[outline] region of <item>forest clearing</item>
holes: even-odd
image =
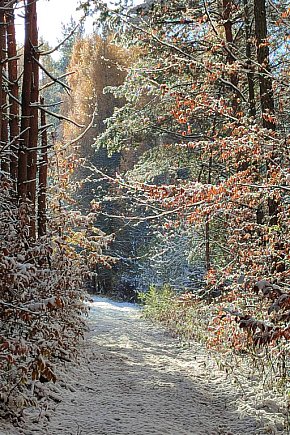
[[[290,108],[290,0],[119,0],[112,2],[93,0],[0,0],[0,433],[4,435],[43,433],[92,434],[268,434],[290,434]]]

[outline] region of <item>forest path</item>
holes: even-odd
[[[245,435],[274,433],[265,429],[259,429],[261,423],[249,414],[245,417],[237,408],[237,403],[244,400],[241,396],[241,392],[227,378],[224,372],[220,372],[212,358],[200,344],[194,344],[189,348],[180,346],[178,341],[168,336],[165,332],[142,319],[138,307],[132,304],[118,303],[105,299],[95,297],[91,307],[89,319],[90,332],[84,344],[83,354],[78,365],[69,366],[69,374],[64,370],[64,383],[60,390],[61,401],[56,404],[54,412],[48,412],[48,418],[35,419],[23,429],[18,434],[81,435],[145,435],[149,434],[164,435],[222,435]]]

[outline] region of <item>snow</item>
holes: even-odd
[[[240,385],[236,377],[219,370],[213,357],[200,343],[194,343],[189,347],[172,338],[163,330],[142,319],[142,312],[137,305],[117,302],[95,296],[90,304],[90,311],[88,322],[90,330],[81,349],[81,354],[77,363],[65,363],[59,370],[59,380],[57,384],[35,384],[35,390],[42,399],[40,408],[25,409],[22,427],[16,429],[0,421],[0,435],[69,435],[73,434],[86,435],[145,435],[149,434],[162,435],[260,435],[283,433],[282,424],[284,417],[278,402],[271,391],[259,395],[256,390],[257,382],[252,378]]]
[[[123,302],[117,302],[112,300],[101,298],[103,297],[92,296],[92,302],[89,302],[88,306],[89,305],[91,312],[90,318],[93,322],[98,316],[100,310],[104,310],[112,316],[123,312],[132,313],[139,310],[141,308],[136,304],[129,303]]]

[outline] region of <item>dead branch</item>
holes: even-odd
[[[54,81],[47,83],[40,88],[40,91],[42,91],[47,88],[55,84],[55,81]],[[57,77],[57,80],[64,78],[73,74],[75,74],[75,71],[71,71],[73,72],[69,72],[61,75],[62,76]]]
[[[58,50],[75,32],[77,29],[81,24],[84,21],[85,17],[82,17],[79,22],[72,30],[65,39],[64,39],[56,46],[52,49],[44,52],[39,52],[40,56],[50,55],[51,54]]]
[[[57,78],[52,75],[35,57],[33,57],[33,59],[46,75],[55,83],[57,83],[61,85],[66,91],[70,91],[71,90],[70,87],[63,82],[61,81]]]
[[[66,121],[73,124],[74,125],[79,128],[84,128],[85,126],[86,125],[79,124],[73,120],[63,115],[52,112],[41,106],[39,106],[43,111],[52,116],[60,120],[61,121]]]

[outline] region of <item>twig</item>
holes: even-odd
[[[42,107],[41,107],[43,111],[52,116],[60,120],[63,120],[69,122],[73,124],[79,128],[84,128],[85,126],[86,125],[79,124],[71,119],[63,115],[59,114],[57,114],[46,109]]]
[[[47,83],[40,88],[40,91],[42,91],[47,88],[55,84],[55,83],[54,79],[52,82]],[[75,74],[75,71],[72,71],[67,73],[60,75],[62,76],[57,77],[57,80],[64,78],[73,74]]]
[[[56,46],[54,48],[44,52],[43,52],[38,53],[42,56],[49,55],[53,53],[59,49],[75,32],[82,22],[84,21],[85,17],[82,17],[79,21],[79,22],[65,38]]]
[[[46,75],[52,80],[56,83],[60,84],[63,87],[68,91],[72,90],[70,88],[70,87],[63,82],[59,80],[60,79],[54,77],[42,64],[33,56],[33,59]]]
[[[39,316],[43,316],[43,314],[41,313],[35,312],[23,307],[16,306],[12,304],[1,301],[0,300],[0,304],[5,307],[20,311],[21,311],[34,315]]]

